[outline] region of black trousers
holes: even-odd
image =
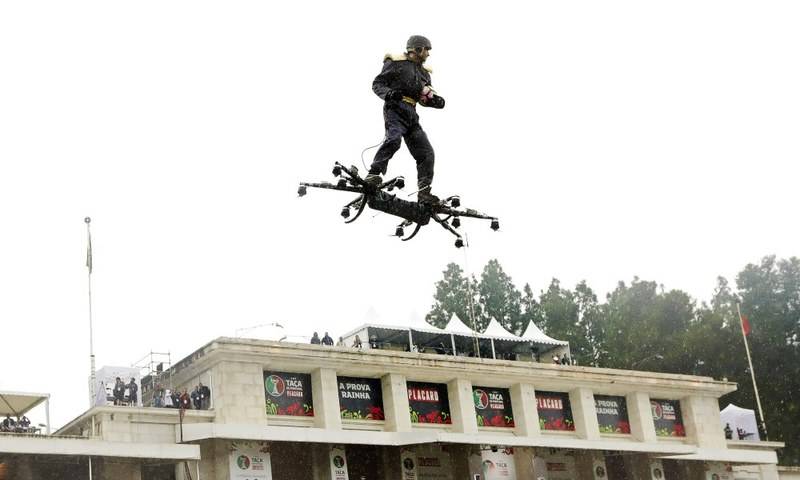
[[[434,173],[434,152],[426,134],[419,123],[419,118],[414,106],[403,102],[395,102],[389,101],[384,104],[384,116],[386,135],[383,143],[376,153],[369,172],[375,174],[386,174],[389,161],[401,146],[401,139],[404,140],[412,156],[416,160],[418,184],[423,185],[431,185]]]

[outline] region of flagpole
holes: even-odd
[[[91,221],[91,217],[85,217],[85,221],[87,229],[87,240],[88,238],[86,264],[88,271],[88,295],[89,317],[89,336],[90,358],[90,408],[94,406],[97,394],[96,387],[96,379],[95,358],[93,348],[93,332],[92,309],[91,283],[92,265],[92,251],[90,225]]]
[[[744,341],[748,362],[752,380],[757,405],[761,421],[761,424],[765,437],[764,441],[768,439],[767,429],[757,387],[753,366],[749,349],[746,332],[745,333],[744,323],[739,304],[737,302],[737,311],[739,316],[741,329]]]

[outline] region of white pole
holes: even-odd
[[[93,334],[92,311],[91,283],[92,263],[93,261],[92,256],[91,237],[90,228],[91,218],[86,216],[84,220],[87,227],[87,238],[88,240],[86,265],[88,269],[88,291],[89,313],[89,335],[90,357],[90,402],[89,407],[94,406],[95,400],[97,394],[96,389],[96,381],[95,358],[93,350]]]
[[[737,302],[737,311],[739,316],[741,329],[744,341],[749,366],[754,389],[754,392],[761,421],[761,425],[765,436],[765,440],[768,438],[767,429],[761,404],[754,371],[748,344],[747,338],[744,327],[743,320],[739,304]]]
[[[494,339],[492,337],[491,341],[492,355],[493,359],[496,359],[496,356]]]
[[[453,356],[456,356],[457,352],[456,351],[456,345],[454,339],[454,335],[452,334],[450,335],[451,339],[451,344],[452,348]]]
[[[50,397],[48,393],[45,403],[46,425],[46,435],[50,435],[51,432],[50,417],[49,403]]]

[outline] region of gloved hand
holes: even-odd
[[[427,106],[438,109],[442,109],[445,105],[445,101],[443,97],[437,95],[433,95],[433,97],[427,102]]]
[[[403,95],[402,91],[398,90],[391,90],[385,95],[385,100],[390,101],[401,101],[403,97]]]

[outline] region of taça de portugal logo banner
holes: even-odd
[[[237,459],[237,465],[240,469],[245,470],[249,469],[251,464],[251,461],[249,457],[245,455],[240,455]]]

